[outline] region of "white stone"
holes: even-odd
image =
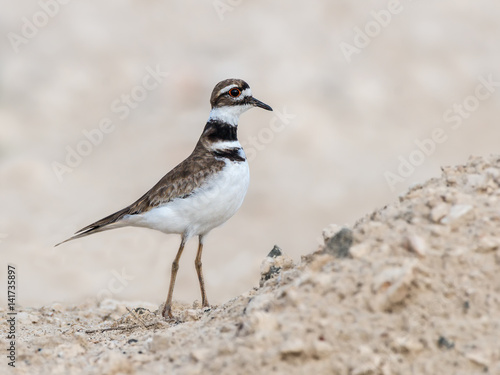
[[[418,235],[414,234],[410,234],[409,236],[408,234],[407,241],[408,249],[421,257],[423,257],[426,255],[428,247],[427,243],[424,238]]]
[[[473,206],[469,205],[458,204],[453,206],[452,206],[448,214],[439,221],[443,224],[448,224],[457,222],[460,219],[466,218],[468,215],[473,213]]]

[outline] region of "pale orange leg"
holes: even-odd
[[[164,306],[162,314],[164,318],[170,317],[168,318],[173,318],[171,310],[172,300],[176,277],[179,267],[179,261],[183,251],[185,244],[185,239],[183,236],[181,242],[179,249],[175,258],[172,264],[171,275],[169,289],[167,299]]]
[[[203,274],[202,269],[202,263],[201,261],[203,245],[203,237],[201,234],[199,237],[199,244],[197,253],[195,261],[195,266],[197,273],[199,281],[201,291],[202,301],[202,307],[209,307],[208,299],[207,298],[206,294]]]

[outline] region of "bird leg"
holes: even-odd
[[[199,244],[197,253],[195,261],[195,266],[197,273],[199,281],[201,291],[202,301],[202,307],[209,307],[209,305],[205,290],[204,278],[203,276],[202,267],[201,256],[202,258],[203,240],[203,236],[199,235]]]
[[[168,294],[162,313],[163,318],[173,318],[171,310],[173,292],[175,284],[176,277],[179,267],[179,261],[183,251],[186,241],[183,235],[181,243],[176,256],[172,264],[170,282]]]

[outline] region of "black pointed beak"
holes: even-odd
[[[273,111],[273,109],[268,105],[258,100],[253,97],[250,97],[248,101],[251,105],[262,108],[269,111]]]

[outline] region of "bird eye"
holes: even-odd
[[[229,91],[229,95],[235,98],[241,95],[241,91],[239,89],[235,88],[234,88]]]

